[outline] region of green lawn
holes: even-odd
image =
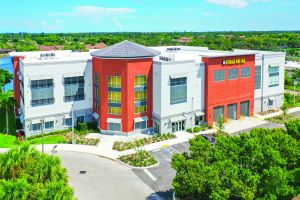
[[[3,134],[0,134],[0,148],[9,148],[15,146],[17,146],[18,145],[16,141],[17,141],[16,136],[7,135]]]
[[[18,146],[20,143],[17,142],[17,140],[16,136],[12,136],[3,134],[0,134],[0,148],[9,148]],[[44,144],[54,144],[63,143],[66,141],[64,136],[60,135],[53,135],[51,136],[45,136],[44,139]],[[34,145],[38,144],[42,144],[42,138],[38,138],[27,141],[29,142],[29,143]]]
[[[66,142],[65,137],[61,135],[52,135],[50,136],[45,136],[44,139],[44,144],[55,144],[62,143]],[[29,139],[29,143],[32,144],[42,144],[42,138],[38,138],[30,140]]]

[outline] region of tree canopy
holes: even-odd
[[[176,175],[173,181],[173,186],[177,197],[184,199],[191,199],[204,200],[209,199],[220,200],[228,199],[233,200],[248,199],[246,200],[257,199],[291,199],[300,193],[300,141],[289,135],[285,130],[281,129],[267,130],[269,129],[254,129],[249,133],[244,133],[239,136],[219,136],[213,146],[200,135],[190,141],[190,154],[175,154],[172,160],[172,166],[176,171]]]
[[[30,199],[34,200],[45,199],[69,200],[74,199],[73,194],[73,190],[68,186],[67,182],[68,178],[66,174],[66,170],[62,168],[60,160],[58,157],[39,153],[38,151],[28,145],[26,145],[19,148],[12,149],[8,152],[0,155],[0,200],[25,200]]]
[[[0,68],[0,92],[1,92],[3,87],[7,84],[11,82],[13,78],[13,74],[6,70]]]

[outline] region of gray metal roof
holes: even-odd
[[[160,52],[149,48],[139,44],[125,40],[126,41],[121,42],[105,48],[103,49],[98,50],[91,53],[91,56],[95,57],[104,58],[133,58],[150,57],[154,57],[160,54]]]

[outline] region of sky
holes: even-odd
[[[207,31],[257,31],[280,30],[300,30],[300,0],[184,0],[186,1],[178,0],[45,0],[41,1],[35,0],[2,0],[0,7],[0,33],[23,32],[31,32],[35,33],[48,32],[126,32],[172,32],[177,31],[181,32],[186,31],[202,32]]]

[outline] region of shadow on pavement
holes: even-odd
[[[173,191],[174,190],[170,189],[165,191],[160,191],[152,194],[147,197],[147,200],[172,200],[173,198]]]

